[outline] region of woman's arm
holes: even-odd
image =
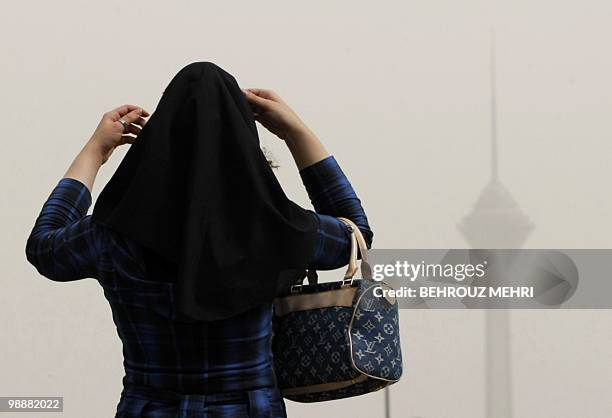
[[[322,143],[290,107],[272,90],[250,88],[252,89],[242,89],[253,110],[254,118],[285,142],[292,154],[297,166],[300,170],[321,160],[329,155]]]
[[[129,134],[137,135],[146,122],[143,116],[150,115],[142,109],[133,105],[124,105],[104,114],[98,126],[89,140],[74,160],[65,174],[63,178],[72,178],[78,180],[88,187],[90,192],[92,191],[95,178],[100,168],[109,158],[116,147],[128,143],[133,143],[136,137]],[[131,125],[126,130],[120,120],[120,119]]]
[[[25,250],[27,259],[43,277],[56,281],[71,281],[91,277],[96,277],[98,255],[101,251],[101,242],[94,226],[91,222],[91,216],[86,215],[87,211],[91,204],[91,195],[88,188],[81,182],[72,178],[62,178],[55,187],[43,206],[27,241]]]
[[[337,217],[345,217],[352,220],[362,233],[368,249],[372,246],[373,234],[363,207],[352,186],[333,156],[329,156],[301,170],[300,174],[316,213],[319,226],[319,240],[309,268],[316,269],[332,269],[340,267],[348,263],[350,251],[350,232],[347,225],[340,221]],[[359,251],[357,257],[361,257]]]
[[[143,125],[141,114],[148,114],[131,105],[121,107],[105,114],[91,138],[75,158],[64,176],[55,187],[42,208],[27,241],[25,250],[27,259],[37,270],[40,274],[54,281],[70,281],[96,276],[98,255],[103,251],[105,233],[91,221],[91,216],[86,215],[92,201],[91,194],[95,178],[101,165],[108,160],[114,148],[122,143],[133,142],[134,138],[123,132],[123,126],[118,119],[122,117],[127,122]],[[140,128],[132,124],[126,133],[138,134]]]
[[[319,233],[318,243],[308,268],[323,270],[338,268],[348,263],[350,251],[350,233],[346,224],[337,219],[338,216],[349,218],[358,226],[366,241],[367,247],[371,248],[373,234],[360,201],[350,183],[334,158],[327,151],[318,138],[283,100],[274,91],[261,89],[244,89],[245,94],[253,110],[255,119],[280,138],[284,139],[295,161],[311,201],[316,211],[313,215],[317,218]]]

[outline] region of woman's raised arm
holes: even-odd
[[[350,233],[346,224],[339,220],[339,216],[349,218],[358,226],[366,241],[367,247],[371,248],[373,233],[362,205],[351,184],[333,156],[329,154],[317,136],[274,91],[262,89],[242,89],[252,107],[255,119],[285,141],[295,161],[314,208],[319,227],[319,238],[309,268],[322,270],[338,268],[348,263],[350,252]]]
[[[54,281],[71,281],[96,276],[98,256],[103,250],[104,232],[91,221],[91,216],[86,214],[92,202],[91,193],[95,178],[102,164],[107,161],[114,149],[124,143],[132,143],[137,135],[145,122],[143,117],[149,114],[134,105],[125,105],[106,113],[92,136],[75,158],[64,176],[57,184],[44,204],[27,239],[25,250],[27,260],[35,267],[40,274]],[[120,118],[130,125],[125,130]]]

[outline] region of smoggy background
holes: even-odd
[[[379,248],[458,248],[470,245],[465,222],[486,232],[475,244],[540,248],[608,248],[610,243],[612,123],[612,60],[610,56],[612,5],[609,1],[516,0],[507,2],[432,0],[382,2],[338,1],[226,3],[214,2],[85,2],[60,0],[53,2],[11,2],[0,17],[0,113],[3,127],[0,178],[4,197],[1,201],[3,290],[0,294],[0,371],[0,396],[64,396],[64,417],[111,417],[118,402],[122,378],[121,349],[101,287],[93,279],[63,284],[43,279],[25,259],[25,242],[43,203],[95,128],[103,112],[130,102],[152,111],[168,81],[183,65],[200,60],[213,61],[234,75],[242,87],[273,88],[300,114],[337,158],[361,198],[375,234],[374,245]],[[405,375],[389,391],[390,417],[612,417],[611,311],[552,310],[497,312],[470,310],[402,310],[401,319]],[[385,392],[381,391],[352,399],[315,404],[286,403],[290,417],[385,417]],[[309,202],[291,158],[283,143],[258,125],[262,140],[282,167],[276,172],[289,197],[310,208]],[[94,186],[94,200],[126,152],[120,148],[102,169]],[[497,153],[492,154],[491,73],[497,78]],[[500,182],[483,202],[476,202],[493,175],[491,165],[495,158]],[[502,228],[520,232],[520,240],[508,242]],[[325,279],[338,280],[343,271],[325,274]],[[495,48],[495,67],[492,71],[492,43]]]

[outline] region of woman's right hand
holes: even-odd
[[[287,140],[299,135],[308,130],[305,124],[291,108],[282,100],[278,94],[271,90],[255,88],[242,89],[253,111],[253,117],[267,129],[283,140]]]

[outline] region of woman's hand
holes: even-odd
[[[138,106],[126,104],[104,114],[90,140],[91,144],[102,153],[102,163],[106,162],[116,147],[128,143],[132,144],[146,123],[146,118],[150,114]],[[121,119],[128,123],[129,127],[125,128],[119,120]]]
[[[251,88],[242,89],[253,111],[253,117],[267,129],[283,140],[287,140],[308,130],[306,126],[294,111],[282,100],[278,94],[271,90]]]
[[[329,154],[314,132],[308,128],[292,109],[273,91],[269,90],[248,88],[242,90],[253,109],[255,119],[280,138],[284,140],[300,170],[325,158]]]

